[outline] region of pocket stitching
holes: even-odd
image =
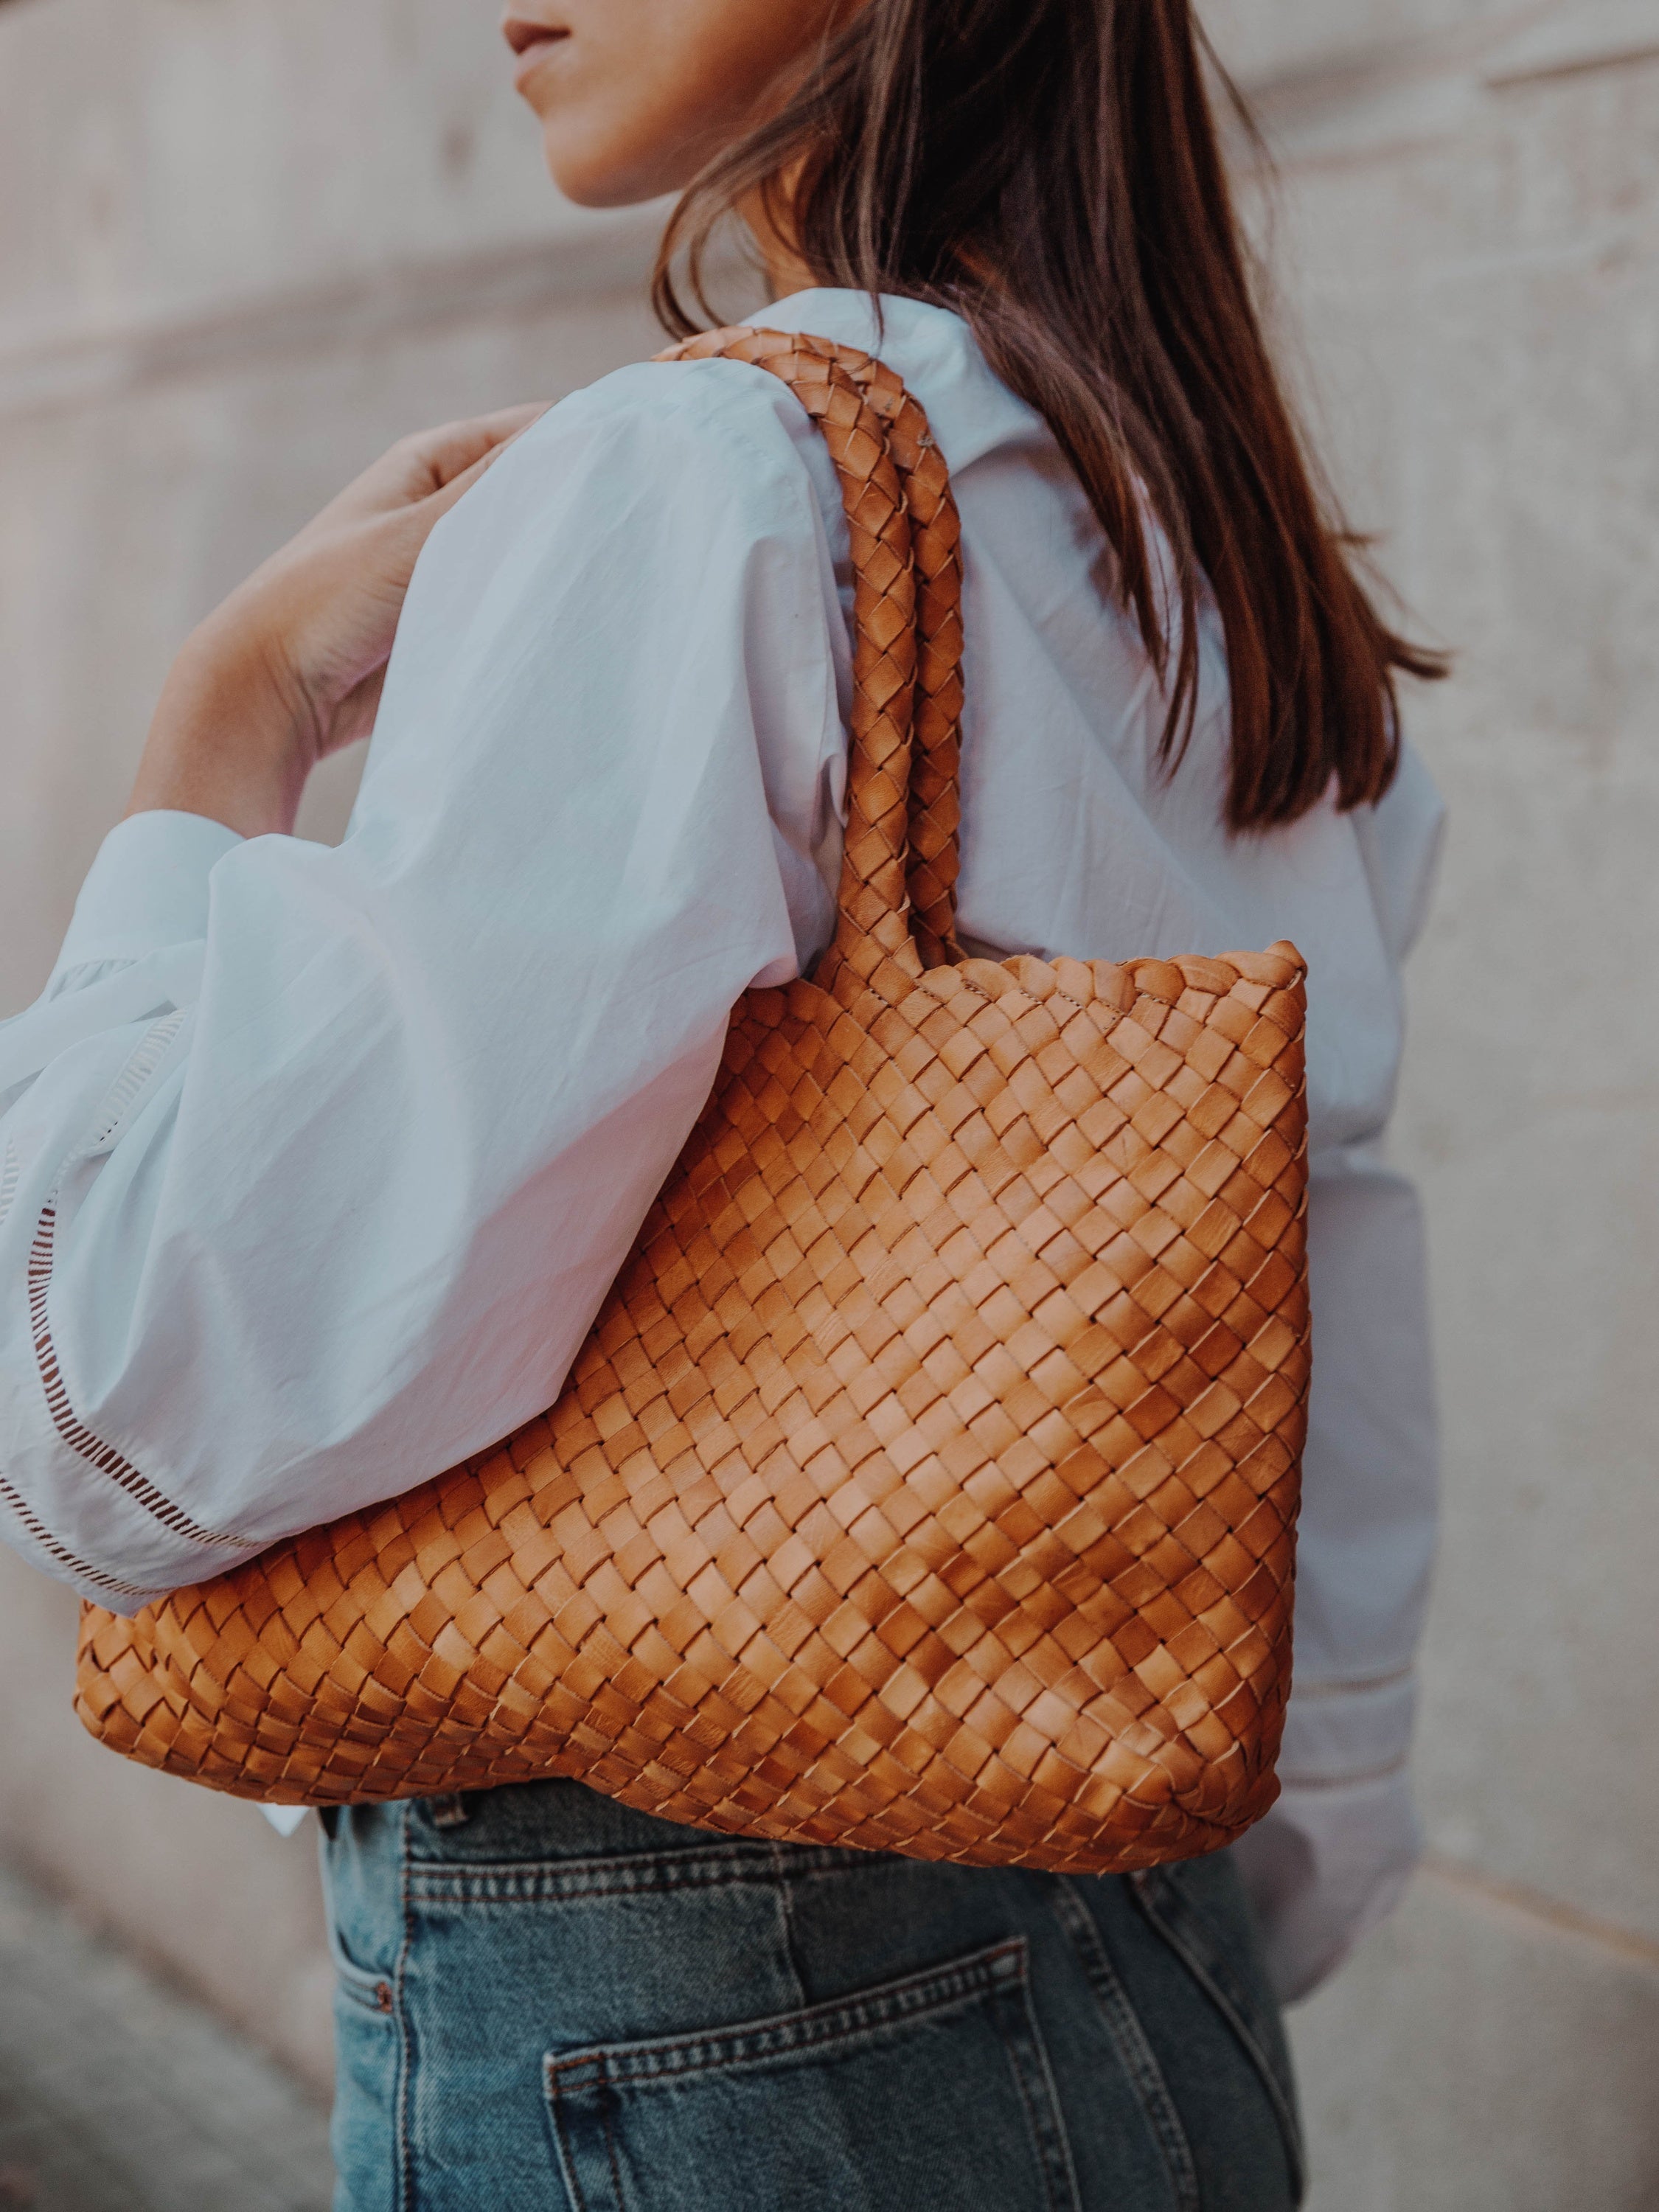
[[[571,2100],[585,2092],[599,2094],[614,2204],[623,2204],[611,2093],[617,2087],[648,2089],[693,2082],[699,2075],[749,2071],[771,2063],[820,2061],[826,2053],[963,2013],[976,2004],[992,2009],[1013,2000],[1020,2013],[1017,2033],[992,2020],[1026,2124],[1028,2143],[1048,2212],[1081,2212],[1081,2202],[1060,2101],[1030,1996],[1028,1941],[1020,1936],[951,1963],[817,2006],[697,2033],[546,2054],[544,2087],[575,2212],[587,2212],[567,2113]]]
[[[556,2097],[572,2087],[621,2083],[645,2087],[684,2081],[698,2073],[744,2067],[823,2051],[826,2045],[927,2019],[1026,1984],[1026,1943],[1018,1937],[969,1956],[951,1966],[904,1978],[862,1994],[753,2021],[667,2038],[549,2054],[544,2063],[549,2091]]]
[[[1116,2057],[1134,2090],[1175,2191],[1177,2212],[1202,2212],[1196,2166],[1185,2129],[1156,2055],[1112,1961],[1096,1923],[1071,1879],[1061,1877],[1054,1884],[1055,1914],[1077,1951]]]
[[[626,1855],[572,1860],[443,1860],[411,1856],[409,1863],[410,1896],[418,1904],[528,1905],[747,1883],[760,1885],[868,1865],[872,1855],[823,1847],[799,1847],[780,1869],[768,1849]]]
[[[1272,2061],[1241,2008],[1217,1978],[1179,1923],[1178,1912],[1189,1915],[1206,1926],[1200,1910],[1176,1891],[1176,1911],[1165,1908],[1161,1887],[1156,1892],[1147,1872],[1131,1875],[1129,1887],[1146,1922],[1179,1959],[1231,2029],[1258,2075],[1273,2109],[1285,2151],[1295,2203],[1299,2205],[1306,2197],[1307,2176],[1300,2124]]]
[[[319,1856],[325,1907],[325,1939],[338,1994],[371,2016],[391,2022],[396,2004],[391,1976],[363,1966],[349,1954],[338,1928],[334,1905],[331,1878],[325,1844]]]
[[[1030,2053],[1040,2072],[1041,2105],[1026,2077],[1025,2055],[1009,2047],[1010,2067],[1022,2102],[1050,2212],[1081,2212],[1080,2195],[1062,2107],[1039,2023],[1031,2002],[1029,1978],[1024,1973],[1010,1992],[1020,1998],[1030,2044]]]
[[[395,2016],[398,2036],[398,2064],[397,2087],[398,2212],[413,2212],[416,2203],[416,2150],[413,2125],[415,2048],[405,2009],[398,2003]],[[397,1809],[399,1828],[399,1881],[404,1934],[393,1982],[394,1996],[400,1996],[404,1988],[408,1965],[415,1939],[415,1914],[410,1881],[411,1850],[409,1808],[406,1803]]]
[[[340,1996],[376,2017],[390,2020],[394,2006],[391,1977],[362,1966],[346,1951],[330,1913],[327,1926],[327,1945],[334,1972],[335,1986]]]
[[[580,2165],[568,2135],[565,2114],[560,2097],[555,2093],[547,2098],[556,2136],[562,2177],[574,2212],[587,2212],[586,2197],[580,2185]],[[607,2118],[607,2141],[611,2133]],[[612,2152],[612,2172],[615,2176],[615,2159]],[[619,2193],[616,2202],[620,2208],[621,2201]]]
[[[336,1967],[336,1989],[343,2000],[370,2017],[392,2025],[394,2016],[395,2001],[390,1983],[384,1978],[378,1978],[365,1977],[361,1984]]]

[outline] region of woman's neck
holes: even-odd
[[[811,287],[815,281],[814,273],[799,253],[788,214],[795,172],[769,186],[757,185],[745,197],[736,210],[751,234],[774,299],[780,299]]]

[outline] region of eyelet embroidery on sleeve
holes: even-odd
[[[0,1500],[38,1547],[82,1583],[107,1595],[146,1601],[156,1598],[166,1593],[127,1583],[105,1574],[79,1559],[53,1537],[5,1479],[0,1476]]]
[[[164,1055],[185,1023],[185,1012],[182,1008],[155,1022],[118,1077],[98,1115],[92,1147],[94,1152],[109,1144],[131,1106],[160,1066]]]
[[[230,1547],[252,1554],[265,1548],[264,1544],[202,1528],[113,1447],[103,1443],[76,1418],[61,1373],[49,1321],[48,1297],[53,1269],[57,1216],[55,1204],[49,1202],[41,1213],[28,1261],[29,1305],[37,1366],[53,1424],[64,1443],[111,1479],[169,1530],[193,1543],[214,1548]]]
[[[215,1549],[228,1548],[251,1554],[264,1549],[264,1544],[204,1528],[175,1504],[114,1447],[101,1441],[76,1417],[62,1374],[50,1323],[49,1297],[55,1261],[58,1190],[54,1188],[40,1214],[28,1258],[27,1276],[31,1328],[38,1370],[54,1426],[64,1444],[103,1473],[167,1529],[191,1543]],[[158,1068],[186,1017],[178,1010],[154,1024],[113,1086],[96,1119],[92,1152],[108,1145],[128,1111]]]

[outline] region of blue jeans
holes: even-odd
[[[1079,1879],[944,1867],[842,1850],[732,1840],[665,1824],[560,1781],[330,1816],[324,1851],[338,1976],[337,2212],[1281,2212],[1300,2201],[1300,2154],[1285,2045],[1237,1874],[1226,1855],[1130,1878]]]

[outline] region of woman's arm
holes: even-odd
[[[1411,1182],[1385,1164],[1382,1129],[1327,1150],[1311,1164],[1309,1223],[1316,1352],[1298,1546],[1295,1676],[1279,1770],[1284,1791],[1276,1807],[1236,1850],[1262,1923],[1279,1994],[1297,1998],[1316,1988],[1398,1901],[1422,1849],[1408,1766],[1416,1702],[1416,1662],[1437,1533],[1438,1451],[1423,1211]],[[1437,875],[1445,811],[1423,764],[1407,746],[1396,782],[1380,805],[1351,817],[1370,884],[1378,933],[1390,963],[1402,966],[1424,923]]]
[[[1279,1996],[1307,1995],[1396,1904],[1422,1848],[1407,1767],[1416,1706],[1415,1667],[1436,1540],[1438,1466],[1422,1218],[1414,1188],[1363,1147],[1316,1163],[1309,1200],[1316,1354],[1297,1555],[1295,1678],[1279,1768],[1283,1795],[1267,1817],[1237,1849],[1262,1923]]]
[[[216,713],[185,703],[139,784],[145,810],[115,830],[92,873],[48,999],[0,1033],[0,1526],[40,1564],[129,1610],[151,1592],[202,1578],[282,1535],[408,1487],[507,1432],[550,1401],[710,1086],[732,1003],[750,981],[787,978],[825,939],[841,745],[835,582],[802,447],[811,429],[769,378],[716,364],[624,371],[537,425],[434,533],[413,580],[352,830],[337,851],[258,830],[283,778],[218,780]]]

